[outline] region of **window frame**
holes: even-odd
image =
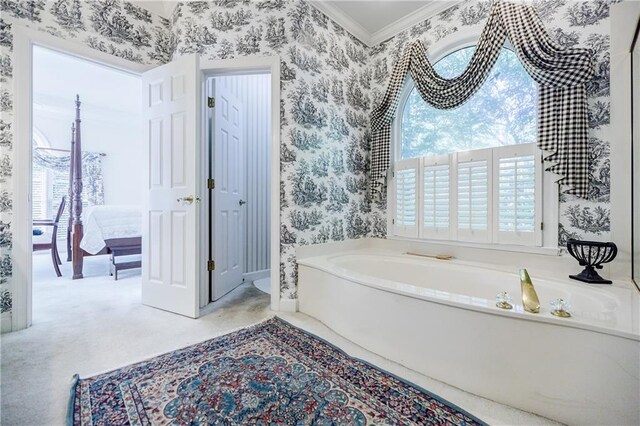
[[[468,153],[489,150],[488,161],[494,163],[495,151],[531,144],[503,146],[450,154],[456,157],[451,163],[449,173],[450,196],[449,205],[449,238],[444,238],[446,233],[441,233],[442,237],[436,236],[424,229],[423,211],[424,207],[423,168],[425,163],[437,157],[444,157],[448,155],[401,159],[402,143],[402,120],[407,101],[415,87],[415,81],[407,74],[400,95],[397,113],[394,118],[391,131],[390,164],[387,189],[387,238],[449,245],[474,247],[522,252],[531,252],[558,255],[559,190],[557,182],[557,175],[544,171],[543,162],[543,153],[536,147],[534,151],[536,158],[536,189],[540,194],[536,199],[534,245],[521,245],[516,242],[499,243],[497,218],[492,212],[494,204],[491,200],[497,196],[498,188],[494,181],[488,202],[488,239],[472,238],[460,239],[458,228],[451,225],[457,222],[453,220],[457,213],[457,200],[451,198],[458,193],[451,190],[457,186],[457,165],[459,157],[467,158]],[[418,182],[416,187],[418,191],[416,217],[418,224],[418,232],[397,232],[395,223],[396,193],[395,168],[397,162],[406,162],[417,159]],[[446,50],[442,49],[435,62],[461,49],[474,46],[474,42],[466,41]],[[489,179],[496,180],[498,175],[493,172]],[[510,46],[506,45],[502,47],[511,50]]]

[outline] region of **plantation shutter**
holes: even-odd
[[[394,231],[395,235],[418,237],[418,182],[418,169],[419,159],[410,159],[408,160],[400,161],[395,164],[394,178],[395,182],[395,199]]]
[[[539,197],[536,192],[536,188],[540,173],[541,165],[534,144],[527,144],[498,148],[494,150],[493,164],[495,169],[494,176],[494,191],[497,211],[494,227],[494,241],[501,244],[535,245],[539,242],[540,214],[537,201]]]
[[[48,205],[47,201],[48,199],[47,172],[44,168],[34,163],[32,174],[32,216],[33,220],[41,220],[49,218]]]
[[[491,215],[491,193],[490,189],[491,155],[491,149],[487,149],[457,154],[457,232],[459,240],[477,242],[489,242],[489,219]]]
[[[450,239],[450,202],[451,198],[450,159],[448,155],[441,156],[427,157],[423,158],[422,172],[423,180],[423,218],[422,237],[440,239]]]

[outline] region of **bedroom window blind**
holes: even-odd
[[[541,245],[541,179],[542,167],[541,158],[537,153],[534,143],[469,151],[400,161],[395,163],[393,199],[395,203],[394,234],[400,236],[447,240],[518,245]]]
[[[32,218],[35,220],[40,220],[49,218],[48,205],[48,199],[47,170],[34,163],[32,173]]]

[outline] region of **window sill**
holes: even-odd
[[[405,237],[394,235],[386,235],[387,240],[402,241],[434,245],[440,245],[445,246],[470,248],[484,250],[488,250],[512,252],[543,255],[548,256],[560,256],[561,254],[560,248],[556,247],[538,247],[498,244],[477,243],[461,241],[452,241],[442,240],[424,239]]]

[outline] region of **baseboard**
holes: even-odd
[[[279,306],[279,310],[285,312],[297,312],[298,310],[298,299],[280,299]]]
[[[2,315],[0,321],[0,332],[3,333],[10,332],[12,329],[12,318],[10,313],[8,313]]]
[[[265,270],[256,271],[243,274],[243,279],[244,277],[245,282],[252,282],[256,280],[264,278],[268,278],[270,274],[270,270],[268,269],[263,269]]]

